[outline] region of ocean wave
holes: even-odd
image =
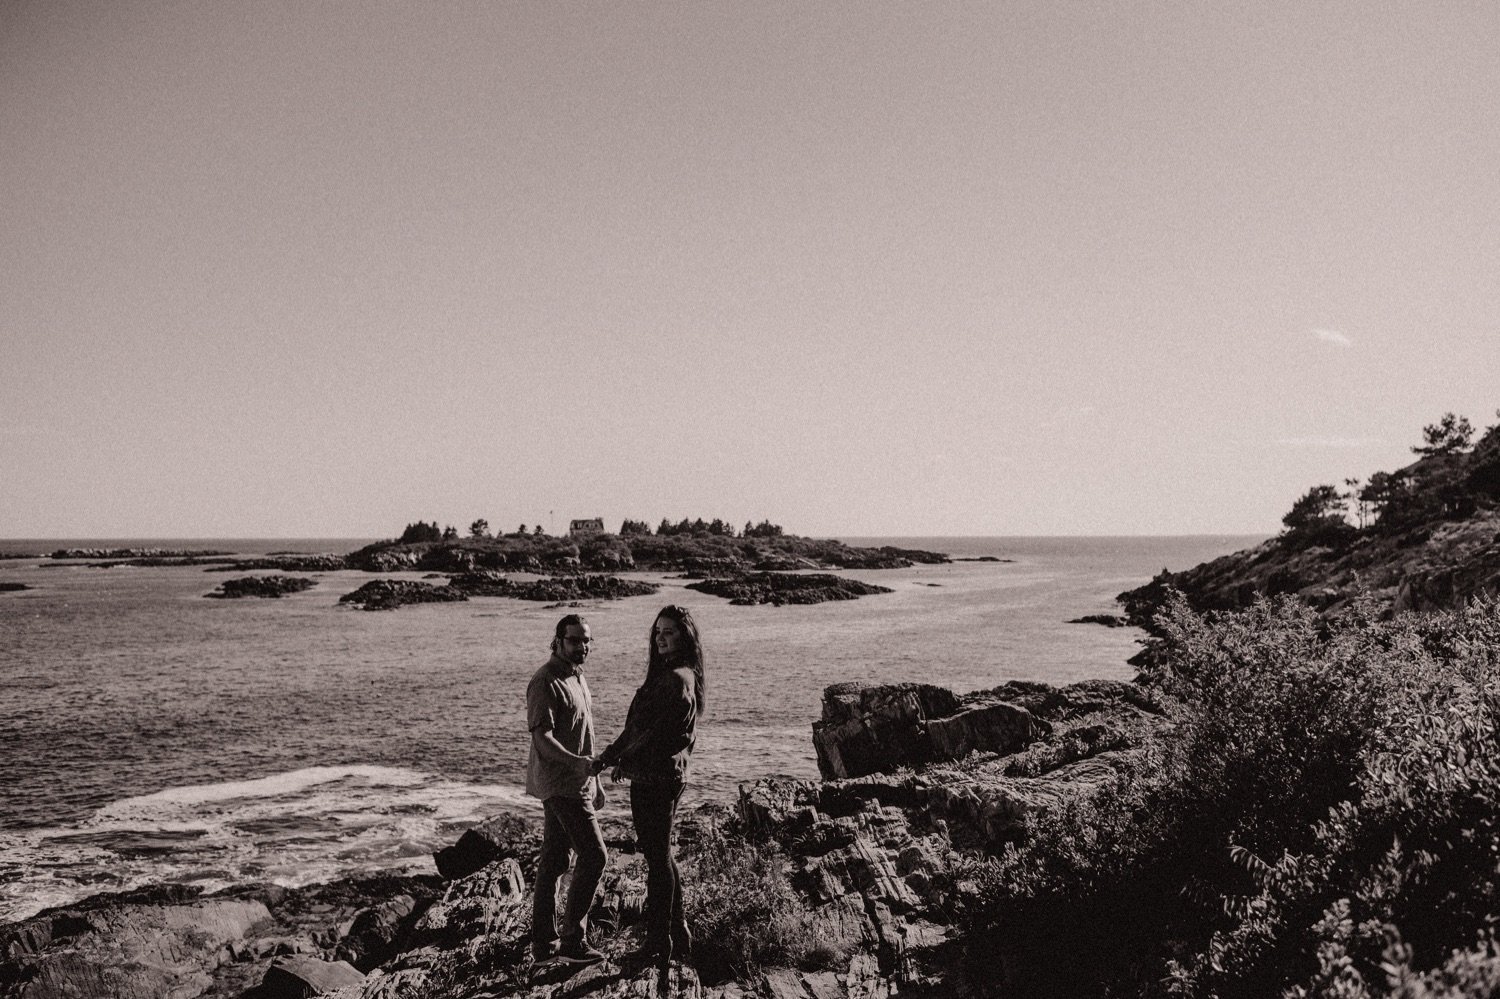
[[[513,785],[467,783],[403,768],[350,765],[305,768],[248,780],[174,787],[109,803],[78,824],[0,834],[0,880],[8,885],[0,904],[0,921],[14,920],[103,891],[123,890],[151,883],[188,883],[209,891],[255,880],[294,886],[375,871],[432,871],[432,852],[454,842],[460,830],[496,814],[535,811],[540,805]]]

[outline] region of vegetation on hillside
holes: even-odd
[[[1373,600],[1357,601],[1342,613],[1323,618],[1292,598],[1260,599],[1246,611],[1200,616],[1178,596],[1169,600],[1142,680],[1175,704],[1176,728],[1115,791],[1034,820],[1025,842],[963,872],[972,973],[982,978],[996,954],[1018,994],[1261,997],[1319,997],[1495,995],[1500,975],[1495,935],[1500,895],[1500,605],[1486,600],[1456,611],[1381,619]]]
[[[1394,472],[1376,472],[1366,481],[1346,478],[1343,489],[1325,482],[1304,492],[1283,518],[1284,532],[1261,545],[1184,571],[1162,573],[1149,584],[1119,595],[1131,623],[1150,629],[1168,589],[1181,590],[1197,610],[1243,608],[1260,595],[1293,594],[1321,609],[1341,608],[1360,590],[1371,590],[1389,610],[1452,608],[1479,594],[1500,592],[1500,425],[1489,427],[1476,443],[1472,426],[1466,418],[1450,413],[1423,429],[1421,443],[1412,447],[1418,460]]]

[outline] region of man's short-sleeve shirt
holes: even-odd
[[[528,733],[534,734],[539,729],[550,729],[559,744],[569,751],[584,756],[593,756],[593,729],[590,692],[585,677],[570,663],[555,655],[531,677],[526,695]],[[580,776],[575,768],[552,763],[541,758],[532,743],[529,748],[526,782],[526,793],[541,800],[561,794],[584,796],[590,792],[591,776]]]

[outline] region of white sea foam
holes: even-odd
[[[457,839],[456,830],[498,813],[536,809],[536,803],[513,786],[466,783],[402,768],[353,765],[309,768],[249,780],[170,788],[109,803],[78,825],[0,833],[0,881],[10,888],[0,899],[0,921],[12,920],[95,893],[164,882],[194,884],[208,891],[258,879],[292,887],[370,871],[432,871],[432,853]]]

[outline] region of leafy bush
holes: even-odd
[[[1030,991],[1074,994],[1319,997],[1493,995],[1500,971],[1495,942],[1500,902],[1500,609],[1492,600],[1454,613],[1379,621],[1367,600],[1330,622],[1290,600],[1261,601],[1245,612],[1200,618],[1176,598],[1164,620],[1147,681],[1178,704],[1176,728],[1118,788],[1035,819],[1026,844],[966,873],[977,887],[968,912],[978,951],[1005,953],[1009,979],[1044,976]],[[1081,949],[1094,961],[1068,960]]]
[[[855,941],[847,940],[807,908],[787,879],[787,857],[776,844],[754,842],[741,833],[713,830],[684,854],[684,908],[696,938],[694,954],[697,969],[704,983],[749,979],[767,967],[793,967],[805,970],[831,969],[846,961]]]

